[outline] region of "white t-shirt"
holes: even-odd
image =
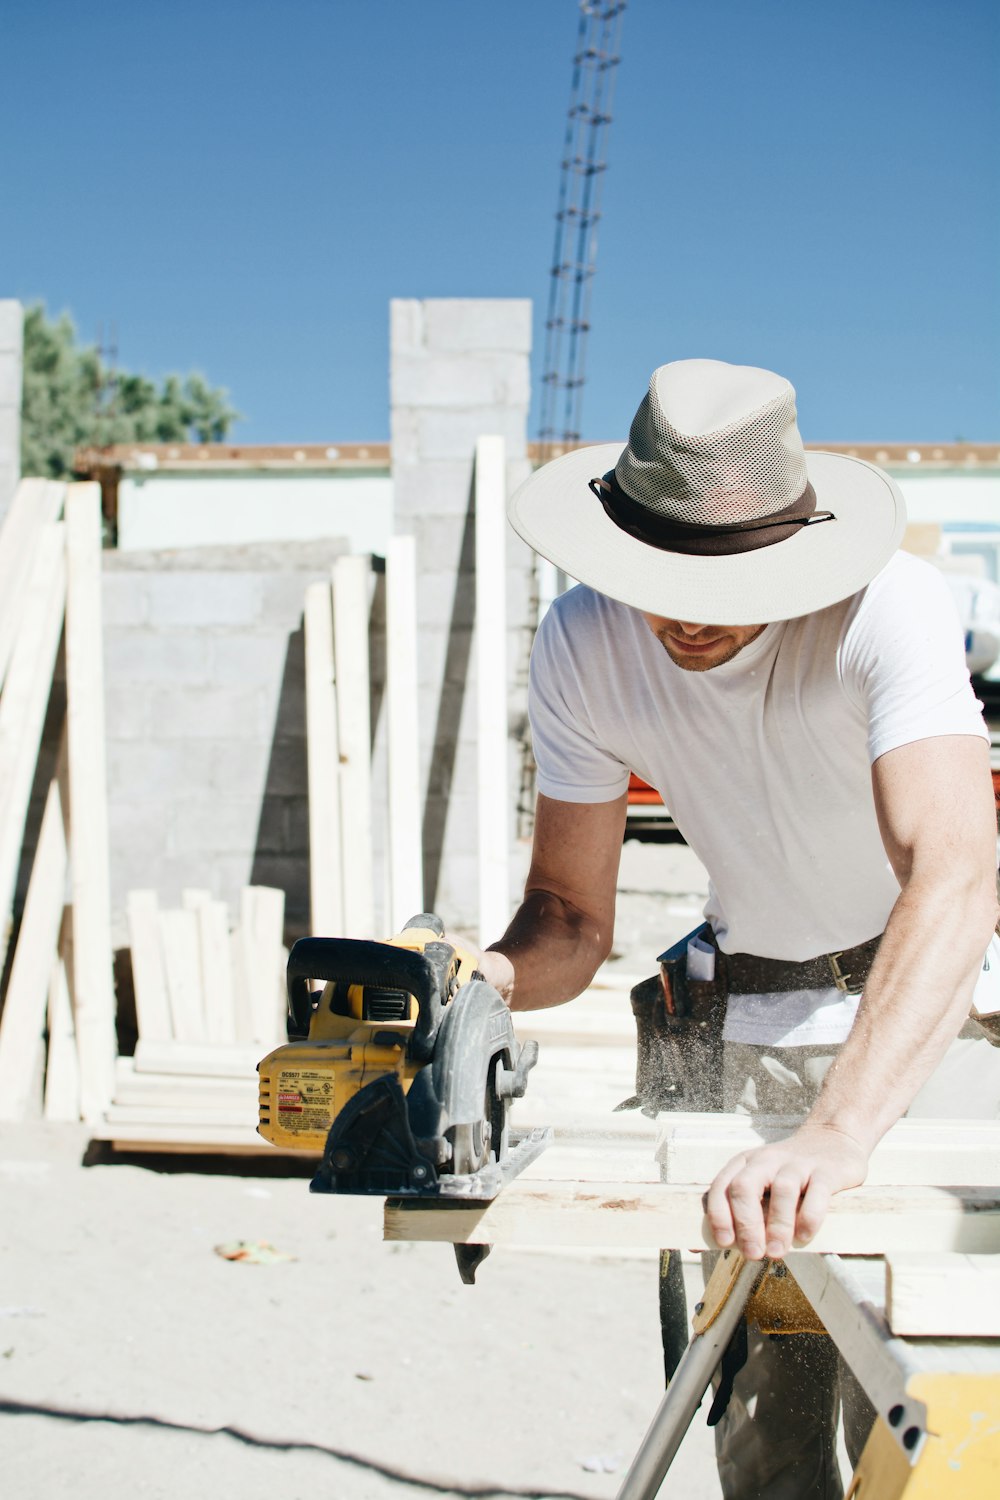
[[[540,625],[532,655],[530,712],[539,791],[559,801],[600,802],[620,797],[632,769],[659,791],[682,833],[710,872],[706,912],[721,949],[795,961],[852,947],[882,932],[900,890],[878,833],[869,766],[888,750],[923,738],[958,734],[989,738],[966,668],[961,630],[948,589],[937,569],[899,552],[865,590],[835,605],[799,619],[771,624],[732,660],[704,673],[677,668],[638,611],[579,585],[555,601]],[[784,1045],[843,1040],[858,1004],[833,989],[731,999],[725,1033],[729,1039]]]

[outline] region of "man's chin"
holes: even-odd
[[[672,661],[683,670],[698,672],[708,671],[733,659],[743,648],[744,642],[736,643],[728,641],[719,642],[714,650],[699,651],[679,649],[661,636],[660,641]]]

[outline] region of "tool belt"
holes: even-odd
[[[758,955],[721,953],[709,924],[704,924],[659,956],[659,973],[633,987],[630,998],[637,1029],[636,1094],[618,1108],[638,1108],[651,1117],[664,1110],[719,1111],[722,1107],[722,1040],[727,998],[731,994],[764,994],[835,986],[845,994],[861,993],[880,943],[880,935],[857,947],[796,962],[765,958]],[[708,981],[690,976],[688,964],[688,945],[698,939],[704,949],[714,949],[714,977]]]

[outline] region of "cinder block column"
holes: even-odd
[[[416,538],[418,575],[419,728],[424,805],[423,828],[425,895],[453,930],[475,931],[477,920],[477,840],[475,712],[473,459],[477,437],[499,433],[506,442],[508,492],[528,474],[526,435],[530,388],[531,301],[527,300],[393,300],[390,339],[392,467],[396,530]],[[509,784],[496,792],[508,799],[510,836],[513,847],[520,735],[525,714],[523,660],[531,590],[532,553],[510,531],[505,555],[495,562],[507,572],[508,681],[494,685],[509,705]],[[524,863],[513,861],[514,899]]]
[[[23,311],[20,302],[8,299],[0,301],[0,521],[5,513],[20,477],[20,443],[23,340]]]

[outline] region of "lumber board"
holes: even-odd
[[[62,628],[66,594],[65,536],[62,523],[53,523],[41,528],[23,609],[0,702],[0,967],[6,958],[17,875],[27,815]]]
[[[42,1053],[51,970],[56,954],[65,901],[67,866],[67,844],[62,801],[58,779],[53,779],[49,786],[6,996],[0,1019],[0,1121],[15,1121],[24,1117]]]
[[[232,1046],[212,1043],[189,1044],[173,1041],[166,1043],[147,1042],[140,1037],[132,1063],[137,1074],[149,1072],[164,1074],[230,1078],[237,1077],[256,1078],[256,1068],[264,1053],[256,1044],[237,1044]]]
[[[505,443],[501,436],[484,435],[477,440],[475,454],[475,606],[478,830],[477,845],[479,940],[483,947],[504,933],[511,915],[509,859],[509,797],[506,620],[506,570],[502,564],[506,549]]]
[[[894,1124],[872,1153],[867,1180],[869,1185],[949,1185],[1000,1186],[1000,1121],[903,1119]],[[800,1122],[798,1117],[751,1117],[736,1115],[676,1114],[660,1116],[660,1135],[656,1152],[666,1182],[707,1185],[731,1158],[758,1145],[787,1138]]]
[[[237,1045],[256,1047],[254,1036],[254,1016],[252,998],[247,971],[246,955],[241,922],[238,921],[229,936],[230,966],[232,980],[235,1041]]]
[[[48,1037],[44,1097],[44,1116],[46,1120],[66,1122],[79,1120],[79,1074],[75,1032],[67,971],[68,951],[64,942],[64,950],[53,962],[48,997]]]
[[[153,890],[135,890],[128,893],[126,905],[134,993],[139,1036],[150,1042],[168,1041],[173,1034],[160,930],[158,899]]]
[[[621,997],[618,1005],[605,994],[590,992],[565,1006],[557,1006],[537,1011],[516,1011],[513,1018],[518,1040],[535,1039],[541,1044],[555,1043],[595,1049],[611,1046],[630,1046],[634,1066],[636,1043],[635,1025],[627,994]]]
[[[281,889],[252,885],[241,890],[241,940],[246,988],[250,1003],[252,1039],[266,1050],[287,1039],[283,936],[285,896]]]
[[[244,1132],[235,1135],[222,1129],[193,1131],[180,1127],[173,1132],[166,1130],[142,1133],[142,1127],[136,1127],[134,1135],[127,1126],[113,1135],[107,1127],[98,1126],[92,1133],[92,1139],[107,1143],[111,1150],[124,1154],[221,1155],[249,1158],[273,1156],[283,1158],[318,1161],[322,1154],[283,1146],[275,1147],[258,1136],[254,1138]]]
[[[1000,1254],[928,1254],[898,1251],[885,1257],[885,1314],[892,1331],[899,1336],[930,1337],[1000,1338]]]
[[[317,582],[307,587],[304,605],[308,796],[310,852],[310,908],[312,933],[319,935],[334,935],[343,931],[343,904],[340,811],[340,755],[337,724],[337,700],[333,645],[332,592],[330,582]]]
[[[74,914],[73,989],[80,1070],[81,1112],[86,1121],[98,1119],[110,1099],[117,1046],[115,1030],[116,1011],[112,959],[101,591],[102,519],[98,484],[69,484],[65,502],[67,557],[66,636],[70,857]]]
[[[652,1155],[652,1138],[622,1136],[609,1141],[576,1133],[558,1138],[525,1168],[518,1180],[531,1181],[560,1181],[581,1183],[614,1181],[619,1184],[638,1183],[656,1184],[659,1180],[658,1166]]]
[[[258,1115],[256,1100],[252,1099],[242,1104],[206,1102],[185,1106],[162,1104],[134,1104],[112,1103],[105,1112],[104,1121],[110,1126],[188,1126],[206,1129],[220,1127],[256,1130]]]
[[[185,1150],[224,1151],[235,1149],[268,1155],[278,1150],[260,1137],[253,1126],[232,1124],[176,1124],[120,1125],[101,1120],[90,1131],[92,1139],[112,1142],[117,1149],[159,1151],[170,1146]],[[280,1154],[307,1156],[316,1156],[322,1153],[294,1151],[289,1147]]]
[[[703,1210],[703,1189],[699,1186],[609,1182],[526,1181],[522,1175],[489,1204],[472,1206],[387,1200],[384,1217],[385,1240],[535,1245],[711,1248],[713,1244]],[[1000,1190],[977,1188],[956,1190],[922,1187],[888,1188],[863,1187],[838,1194],[809,1251],[856,1255],[875,1255],[910,1248],[916,1239],[929,1251],[1000,1253]]]
[[[251,1109],[257,1108],[258,1082],[256,1074],[230,1077],[143,1072],[136,1071],[133,1058],[118,1058],[115,1077],[114,1105],[152,1105],[188,1107],[199,1106],[204,1102],[220,1106],[234,1102],[241,1106],[249,1102]]]
[[[28,478],[20,481],[0,527],[0,686],[4,681],[28,594],[34,560],[40,535],[45,526],[57,521],[62,510],[65,488],[63,483],[37,478]]]
[[[206,1039],[211,1042],[230,1043],[237,1041],[228,910],[225,902],[208,899],[197,907]]]
[[[333,566],[333,602],[334,646],[340,762],[340,815],[343,905],[343,934],[349,938],[374,938],[374,898],[371,826],[371,748],[369,658],[368,636],[370,559],[366,556],[338,557]]]
[[[201,980],[199,930],[196,911],[162,910],[157,915],[169,1007],[172,1037],[181,1042],[195,1043],[205,1039],[204,1005]]]
[[[411,917],[424,911],[419,751],[416,586],[416,550],[413,536],[396,536],[389,538],[386,561],[386,711],[387,715],[389,930],[398,933]]]
[[[181,907],[187,911],[196,911],[212,899],[212,893],[208,889],[189,887],[183,889],[181,893]]]

